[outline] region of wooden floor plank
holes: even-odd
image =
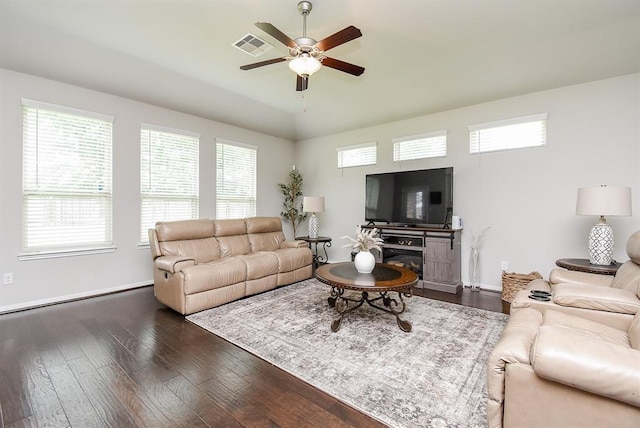
[[[0,316],[0,399],[6,428],[67,425],[85,427],[133,427],[142,426],[165,427],[315,427],[319,426],[380,427],[380,423],[255,356],[185,320],[183,316],[165,307],[154,298],[152,288],[146,287],[125,292]],[[459,295],[416,289],[414,295],[507,313],[498,293],[462,291]]]

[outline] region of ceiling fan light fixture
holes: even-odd
[[[289,68],[297,74],[302,77],[307,77],[318,71],[321,67],[321,62],[316,58],[312,56],[308,53],[302,53],[297,57],[293,59],[289,62]]]

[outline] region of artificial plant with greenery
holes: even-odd
[[[283,209],[280,215],[287,220],[291,222],[293,230],[293,237],[296,238],[296,229],[299,224],[307,218],[307,214],[303,212],[302,202],[299,202],[299,198],[303,195],[302,191],[303,181],[302,175],[297,170],[293,169],[288,175],[288,181],[285,183],[280,183],[278,184],[284,196]]]

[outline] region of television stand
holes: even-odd
[[[461,271],[461,249],[460,240],[461,230],[422,227],[416,226],[412,227],[383,225],[367,225],[361,227],[370,229],[377,228],[380,232],[380,237],[384,240],[382,252],[378,260],[385,263],[401,265],[413,270],[418,274],[423,288],[456,294],[462,290]]]

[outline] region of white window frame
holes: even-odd
[[[18,255],[19,260],[30,260],[115,252],[113,241],[113,116],[26,99],[22,99],[23,117],[23,252]],[[93,125],[101,134],[90,134],[91,139],[79,137],[72,129],[84,130]],[[62,115],[57,123],[49,127],[46,123],[48,116]],[[85,173],[89,170],[99,171],[95,174],[95,181]],[[82,181],[64,180],[75,172],[75,180],[81,177]],[[98,151],[86,151],[92,148],[92,144],[98,144]],[[56,124],[61,131],[56,135]],[[74,124],[73,116],[78,118]],[[71,159],[77,160],[75,166]],[[72,134],[79,138],[70,138]]]
[[[339,147],[336,149],[337,153],[337,166],[339,169],[344,168],[362,166],[375,165],[377,162],[377,142],[369,142],[367,143]]]
[[[251,145],[223,139],[216,138],[216,219],[233,219],[251,217],[256,216],[257,206],[257,169],[258,147]],[[247,159],[237,159],[245,163],[234,165],[235,159],[229,159],[229,167],[225,166],[219,151],[227,147],[246,150]]]
[[[469,134],[469,150],[470,154],[475,154],[492,152],[546,146],[546,127],[547,113],[538,114],[485,123],[468,126]]]
[[[447,157],[447,129],[417,135],[394,138],[392,139],[393,147],[393,161],[397,162],[420,159],[442,157]]]
[[[146,123],[140,123],[140,244],[141,248],[149,244],[148,229],[153,228],[157,221],[173,221],[199,218],[199,156],[200,134],[195,132],[174,129]],[[165,159],[161,154],[164,150],[170,152]]]

